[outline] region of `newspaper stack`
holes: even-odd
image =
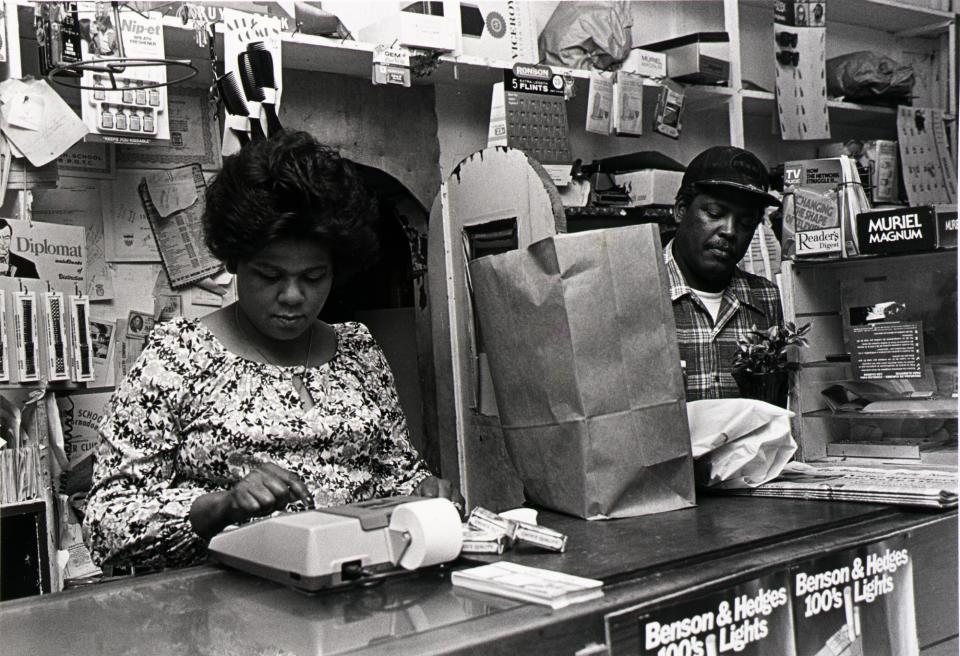
[[[849,466],[828,464],[791,463],[779,478],[754,488],[729,490],[725,491],[736,495],[883,503],[905,506],[944,509],[958,507],[958,480],[956,471],[949,471],[914,468]]]

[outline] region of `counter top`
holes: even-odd
[[[271,582],[212,564],[92,585],[47,596],[0,603],[0,627],[5,653],[62,654],[241,654],[454,653],[516,653],[504,639],[562,626],[568,637],[602,633],[602,612],[685,593],[720,580],[865,540],[872,540],[956,515],[955,513],[908,512],[880,505],[772,499],[701,496],[696,508],[627,519],[593,522],[542,511],[539,523],[569,534],[567,551],[559,555],[521,546],[505,554],[508,560],[605,580],[604,598],[558,611],[452,588],[445,568],[410,573],[371,587],[307,595]],[[454,568],[474,564],[460,560]]]

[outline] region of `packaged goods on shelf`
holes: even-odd
[[[396,43],[406,47],[445,51],[453,51],[457,49],[461,26],[459,2],[451,0],[442,0],[442,2],[416,3],[398,2],[392,3],[378,3],[376,15],[380,16],[378,21],[360,28],[356,33],[359,41],[389,45]],[[429,13],[420,13],[426,6]]]
[[[458,52],[463,55],[513,63],[537,63],[539,59],[536,25],[528,2],[521,0],[476,0],[460,3],[460,41]]]
[[[729,34],[725,32],[697,32],[662,41],[642,45],[643,49],[666,54],[666,73],[671,79],[692,84],[714,84],[728,82],[730,73],[729,56],[730,41]]]

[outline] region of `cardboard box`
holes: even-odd
[[[528,0],[503,0],[495,1],[474,0],[460,3],[460,41],[458,53],[463,55],[513,63],[528,63],[535,64],[539,62],[536,25]]]
[[[936,214],[932,206],[919,206],[917,207],[883,209],[857,214],[856,231],[862,255],[876,255],[935,250],[937,242],[937,225]]]
[[[662,52],[655,52],[647,49],[639,48],[632,48],[627,58],[622,64],[620,70],[625,72],[638,74],[647,77],[663,78],[667,76],[667,55]]]
[[[630,206],[657,205],[673,205],[683,177],[683,172],[654,169],[647,169],[637,171],[614,174],[613,177],[616,184],[625,186],[630,197]]]
[[[385,3],[377,5],[382,17],[377,21],[358,30],[357,39],[363,42],[382,44],[389,46],[395,43],[407,47],[446,51],[455,51],[458,45],[460,34],[460,8],[457,0],[443,0],[439,2],[407,2]],[[434,13],[420,13],[425,7]]]
[[[687,83],[702,84],[714,84],[729,80],[729,35],[725,32],[699,32],[642,46],[646,50],[665,53],[667,61],[666,72],[671,79]]]
[[[936,205],[937,245],[938,249],[956,249],[958,246],[958,231],[957,222],[958,216],[957,205],[954,204],[950,205]]]

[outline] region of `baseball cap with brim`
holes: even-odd
[[[769,176],[767,169],[757,157],[748,151],[732,146],[716,146],[707,149],[695,157],[687,167],[682,180],[681,186],[693,185],[699,188],[720,188],[738,191],[753,196],[759,202],[766,206],[780,207],[781,203],[777,197],[770,193],[768,184]]]

